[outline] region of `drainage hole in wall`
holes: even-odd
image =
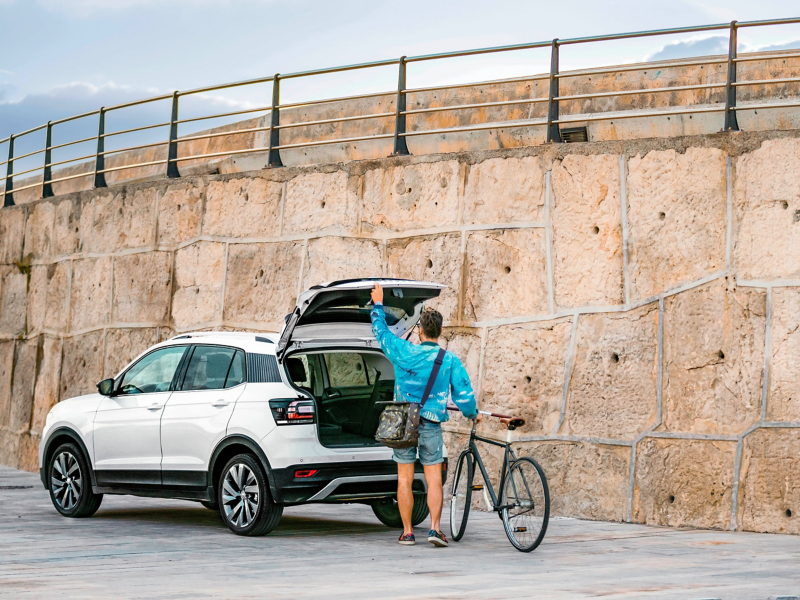
[[[506,266],[505,269],[505,271],[507,274],[511,272],[511,268],[510,266]]]
[[[613,353],[611,356],[611,358],[612,362],[617,363],[619,362],[619,356],[617,353]]]
[[[723,351],[721,349],[718,353],[718,357],[721,359],[724,359],[725,357],[725,355]]]
[[[670,495],[669,497],[669,501],[670,503],[674,503],[675,501],[675,497],[674,495]]]
[[[791,517],[792,516],[792,512],[791,509],[786,509],[785,513],[787,517]]]
[[[532,379],[530,376],[527,376],[525,377],[526,383],[531,383]]]
[[[426,265],[427,268],[429,269],[433,267],[433,265],[432,260],[428,259]]]
[[[658,216],[660,220],[665,220],[666,216],[665,212],[659,212],[659,214]]]
[[[595,226],[592,230],[594,234],[599,234],[599,233],[600,230],[598,226]]]

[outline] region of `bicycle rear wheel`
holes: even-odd
[[[455,541],[459,541],[464,535],[470,508],[472,482],[474,473],[473,458],[470,450],[464,450],[459,457],[454,474],[452,492],[450,504],[450,528],[451,538]]]
[[[549,519],[550,507],[549,491],[545,475],[536,461],[528,457],[524,457],[512,462],[501,495],[501,516],[508,539],[520,551],[529,552],[538,547],[545,535]]]

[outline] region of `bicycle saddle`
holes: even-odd
[[[500,418],[501,423],[507,426],[508,430],[514,430],[519,427],[523,426],[525,424],[525,420],[521,418]]]

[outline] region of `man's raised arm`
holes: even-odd
[[[382,287],[377,283],[371,293],[374,305],[370,313],[373,333],[379,343],[382,350],[390,361],[402,367],[404,362],[405,354],[403,351],[403,347],[411,342],[400,339],[390,331],[386,322],[385,311],[382,303],[384,296]]]

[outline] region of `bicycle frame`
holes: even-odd
[[[509,471],[511,462],[517,460],[517,457],[513,451],[509,442],[502,443],[476,435],[476,424],[474,421],[468,446],[475,462],[478,466],[481,472],[484,482],[487,487],[492,503],[493,511],[498,512],[505,507],[499,505],[497,496],[493,487],[482,460],[475,441],[480,441],[492,445],[504,448],[504,457],[501,469],[499,489],[503,491],[506,477]]]

